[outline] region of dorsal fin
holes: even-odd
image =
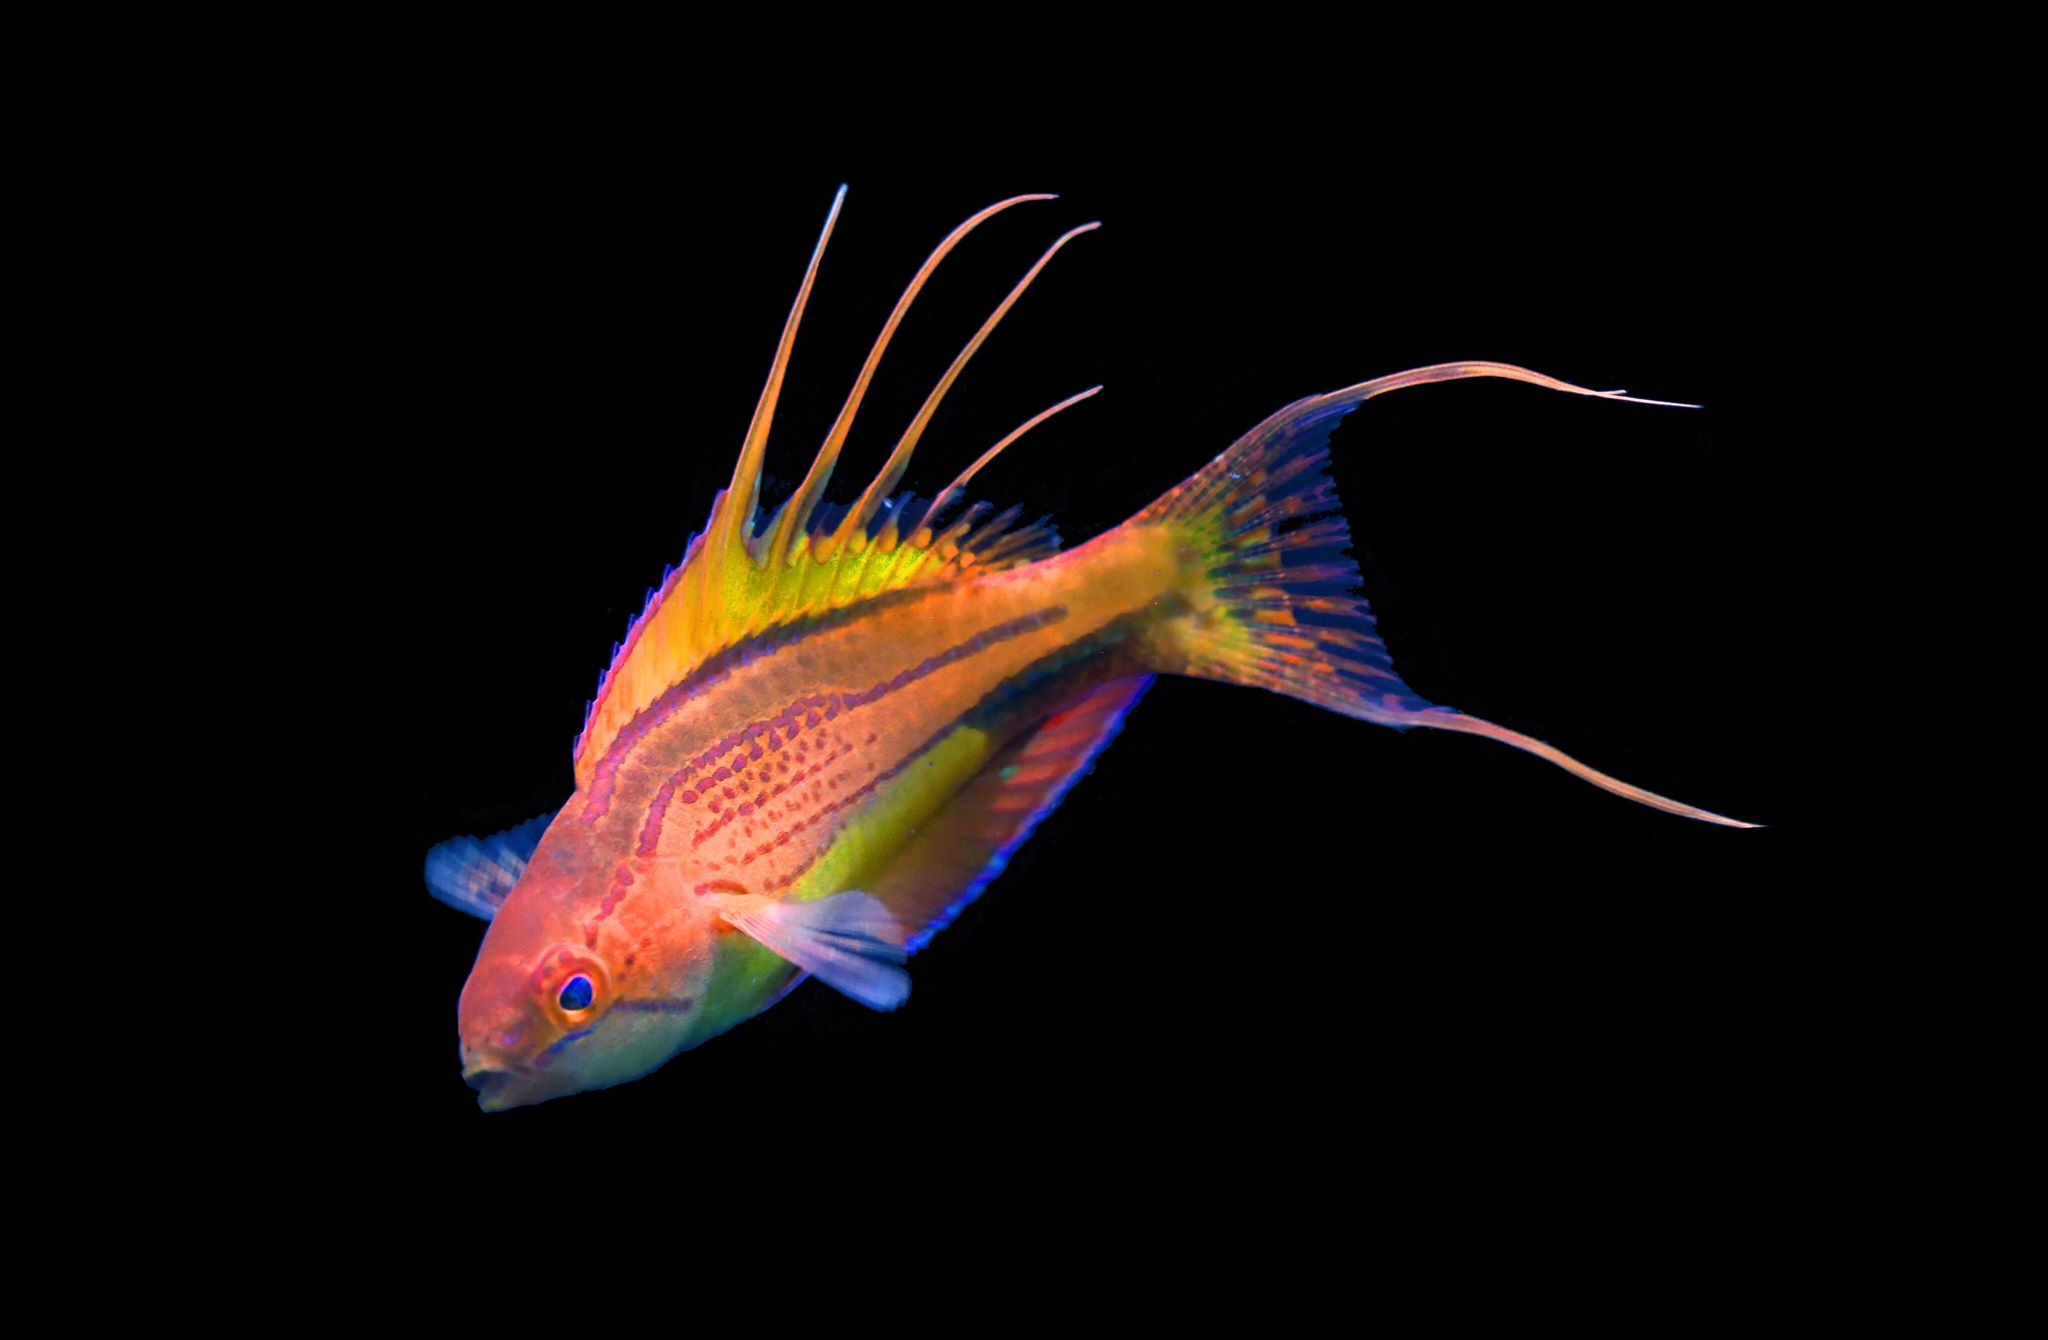
[[[846,189],[840,188],[781,335],[768,380],[749,426],[730,486],[716,496],[705,530],[692,539],[683,561],[650,597],[599,685],[574,752],[577,784],[587,782],[607,748],[636,714],[709,657],[757,633],[908,586],[948,582],[965,570],[988,571],[1032,562],[1056,552],[1059,538],[1045,522],[1016,527],[1016,508],[983,522],[985,503],[967,509],[949,524],[943,518],[974,471],[1031,427],[1101,389],[1096,387],[1035,416],[1008,435],[926,508],[907,496],[884,500],[902,477],[924,428],[967,362],[1060,246],[1096,224],[1071,230],[1052,245],[984,323],[940,380],[876,477],[836,525],[812,524],[836,459],[872,374],[904,313],[940,260],[977,224],[1012,205],[1053,196],[1019,196],[984,209],[950,233],[922,266],[892,312],[811,469],[797,490],[757,535],[758,488],[765,447],[798,326]]]

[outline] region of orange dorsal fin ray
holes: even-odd
[[[1050,194],[1014,196],[985,208],[962,223],[937,246],[912,279],[886,321],[806,477],[770,529],[765,551],[771,562],[787,557],[793,539],[807,530],[815,507],[821,500],[855,416],[882,357],[902,319],[939,263],[974,229],[993,215],[1022,203],[1057,199]]]
[[[1058,534],[1045,522],[1019,526],[1016,508],[985,520],[986,504],[969,508],[948,524],[942,517],[975,469],[1036,424],[1095,392],[1085,392],[1033,417],[1003,439],[930,507],[907,496],[883,498],[901,477],[917,438],[961,368],[1058,247],[1084,228],[1067,235],[1039,260],[955,361],[876,480],[842,516],[816,517],[831,469],[883,349],[934,266],[978,223],[1005,208],[1044,196],[1019,196],[982,210],[948,236],[917,274],[887,322],[804,482],[757,532],[760,475],[768,436],[797,330],[844,194],[841,187],[791,309],[729,486],[716,496],[705,530],[692,539],[681,566],[666,574],[618,648],[590,706],[573,755],[577,785],[585,784],[618,734],[653,701],[709,658],[757,634],[889,592],[1037,561],[1058,551]]]
[[[845,545],[873,519],[883,499],[894,490],[904,474],[919,440],[943,399],[970,360],[1057,252],[1075,237],[1101,226],[1096,221],[1075,228],[1060,237],[1046,250],[988,318],[953,361],[925,401],[886,462],[846,516],[830,542],[831,550]]]
[[[845,198],[846,186],[842,184],[835,197],[779,340],[769,376],[750,421],[732,480],[715,509],[709,531],[714,535],[743,538],[752,527],[765,448],[794,341],[827,244]]]

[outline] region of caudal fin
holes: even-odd
[[[1274,690],[1344,714],[1400,728],[1423,726],[1483,736],[1529,751],[1610,792],[1666,812],[1728,826],[1755,827],[1623,783],[1534,738],[1421,699],[1400,679],[1376,630],[1368,603],[1356,593],[1361,575],[1348,552],[1351,537],[1327,471],[1329,435],[1345,415],[1372,396],[1405,386],[1470,377],[1504,377],[1577,394],[1647,403],[1618,392],[1594,392],[1504,363],[1458,363],[1413,370],[1297,402],[1259,424],[1214,461],[1138,515],[1137,522],[1169,524],[1205,567],[1188,612],[1170,621],[1159,640],[1160,669]]]

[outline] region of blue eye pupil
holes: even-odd
[[[587,976],[579,974],[571,978],[563,987],[560,993],[559,1002],[563,1009],[569,1011],[579,1011],[589,1007],[594,997],[594,986]]]

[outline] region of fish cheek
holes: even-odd
[[[648,1012],[685,1013],[702,999],[711,977],[711,942],[715,927],[722,925],[707,901],[663,887],[659,897],[622,909],[621,940],[613,949],[621,999],[641,1006]]]
[[[708,1008],[714,988],[714,923],[710,917],[687,917],[664,928],[667,939],[652,946],[659,950],[658,968],[636,981],[632,994],[622,994],[617,1009],[619,1016],[632,1018],[636,1046],[641,1048],[640,1062],[648,1071],[706,1040],[709,1021],[718,1011]]]
[[[605,1082],[614,1083],[644,1076],[659,1068],[691,1044],[697,1027],[695,1009],[635,1009],[640,1002],[627,1002],[619,1009],[615,1010],[608,1021],[604,1067],[611,1073]]]
[[[604,1017],[587,1035],[563,1048],[560,1060],[579,1088],[597,1088],[625,1082],[648,1074],[691,1045],[696,1038],[703,990],[709,983],[709,952],[692,952],[691,940],[679,937],[662,944],[652,932],[619,950]]]

